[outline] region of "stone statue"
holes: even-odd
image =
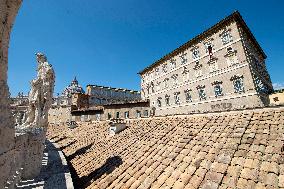
[[[24,128],[25,127],[44,128],[47,127],[48,121],[48,113],[50,106],[51,108],[53,93],[54,92],[55,74],[52,65],[47,62],[47,59],[45,55],[41,53],[36,53],[36,57],[38,65],[37,72],[37,77],[31,81],[31,89],[29,93],[29,104],[25,122],[23,124]]]

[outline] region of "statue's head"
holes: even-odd
[[[39,63],[42,62],[40,63],[47,62],[47,57],[42,53],[39,52],[35,54],[36,56],[37,62]]]

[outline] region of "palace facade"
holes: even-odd
[[[249,29],[239,12],[235,12],[210,28],[155,62],[140,72],[141,78],[141,93],[142,99],[149,99],[152,107],[155,107],[157,116],[180,114],[186,114],[204,112],[209,112],[260,107],[268,105],[269,101],[268,95],[273,91],[271,80],[266,68],[265,60],[266,56],[262,49]]]

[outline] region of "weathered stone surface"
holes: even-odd
[[[28,110],[26,114],[26,119],[24,123],[23,122],[23,127],[43,128],[47,128],[48,120],[48,112],[51,106],[52,102],[54,87],[55,79],[55,75],[54,71],[52,67],[47,61],[47,59],[45,55],[41,53],[37,53],[36,56],[37,61],[38,65],[37,72],[37,78],[31,81],[31,89],[29,93],[29,105]]]
[[[7,83],[8,56],[8,52],[11,29],[17,13],[22,1],[20,0],[12,0],[8,1],[4,0],[0,0],[0,111],[0,172],[0,188],[4,188],[4,186],[8,179],[11,180],[11,178],[19,177],[17,176],[13,177],[17,168],[15,167],[13,155],[14,154],[13,149],[15,146],[15,134],[14,123],[11,112],[10,107],[10,101],[9,99],[10,95]],[[11,156],[6,156],[9,154]]]

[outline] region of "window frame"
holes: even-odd
[[[221,83],[217,83],[213,85],[214,93],[214,94],[216,98],[224,95],[223,92],[223,88]],[[219,87],[219,91],[216,91],[216,88]]]
[[[162,98],[160,97],[158,97],[157,101],[157,105],[158,107],[162,107]]]
[[[194,100],[192,100],[192,96],[191,91],[193,91],[188,89],[184,91],[185,97],[185,99],[187,103],[190,103]]]
[[[181,65],[186,64],[188,61],[186,55],[187,57],[187,53],[185,52],[184,52],[179,56],[181,61]]]
[[[233,37],[231,33],[231,29],[225,29],[220,35],[222,44],[225,45],[226,45],[233,41]]]
[[[125,119],[129,119],[129,111],[125,111],[124,114]]]
[[[174,96],[175,105],[180,105],[181,104],[180,93],[181,92],[176,92],[175,91]]]
[[[165,97],[165,104],[166,106],[170,106],[170,96],[166,94]]]
[[[198,87],[197,85],[198,94],[200,101],[205,100],[207,100],[207,96],[205,90],[205,86],[203,85],[204,86],[199,85]]]
[[[192,51],[192,56],[193,60],[196,60],[200,58],[200,53],[199,48],[194,48],[190,51]]]
[[[235,93],[245,93],[244,81],[244,77],[243,76],[235,75],[231,77],[231,81],[233,82],[233,86]],[[241,87],[241,90],[239,87],[237,88],[236,82],[239,82]]]

